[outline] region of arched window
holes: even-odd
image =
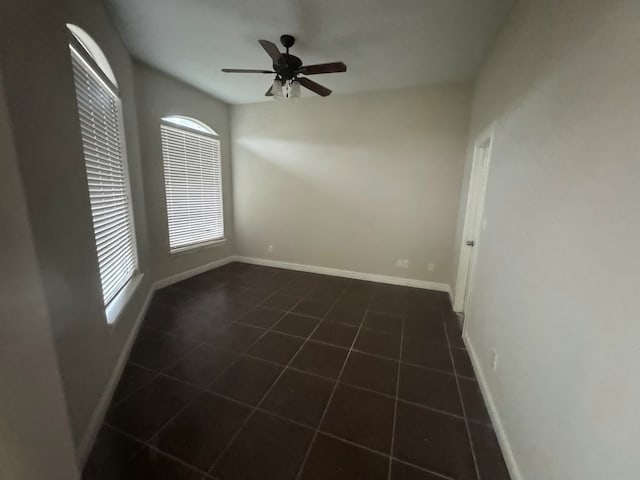
[[[204,123],[192,118],[180,116],[166,116],[161,120],[161,132],[170,253],[176,252],[224,240],[224,225],[220,149],[220,142],[216,132]]]
[[[122,111],[117,82],[104,54],[95,42],[85,31],[74,25],[67,25],[70,33],[69,38],[75,88],[93,224],[103,297],[108,321],[114,322],[126,298],[125,291],[137,269],[137,260],[124,140]]]

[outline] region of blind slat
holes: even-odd
[[[120,100],[104,83],[100,77],[72,46],[71,49],[73,71],[89,191],[97,253],[104,304],[108,305],[133,276],[137,267],[134,236],[131,217],[131,206],[127,185],[126,168],[121,135],[121,107]]]
[[[172,251],[181,248],[224,238],[224,224],[221,177],[220,145],[218,140],[209,136],[163,124],[161,130],[163,161],[165,181],[170,247]]]

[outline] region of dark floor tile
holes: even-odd
[[[461,416],[462,412],[455,375],[413,366],[402,363],[400,373],[400,382],[398,396],[402,399]]]
[[[471,451],[469,444],[464,420],[399,401],[396,420],[396,430],[394,446],[394,456],[404,461],[415,464],[428,470],[460,480],[475,480],[475,468]]]
[[[118,385],[111,401],[113,405],[114,405],[126,398],[135,391],[150,383],[157,373],[153,371],[133,364],[127,363],[119,380]]]
[[[364,309],[366,306],[362,308],[350,307],[344,307],[337,304],[325,315],[325,320],[332,322],[358,327],[361,325],[365,315],[366,310]]]
[[[267,332],[253,347],[249,349],[248,354],[273,362],[286,365],[296,353],[305,340],[273,332]]]
[[[262,306],[278,310],[287,311],[291,310],[299,301],[300,299],[299,297],[282,294],[278,293],[273,295],[263,302],[261,305]]]
[[[459,377],[458,379],[460,387],[462,401],[465,408],[465,412],[467,419],[475,422],[479,422],[487,425],[491,425],[491,421],[478,383],[477,381]]]
[[[264,330],[257,328],[244,325],[234,324],[228,324],[222,332],[214,338],[208,340],[207,343],[213,347],[241,352],[245,351],[253,344],[264,334]]]
[[[190,352],[174,365],[165,372],[166,374],[187,382],[204,388],[213,382],[220,373],[232,363],[237,358],[237,354],[230,351],[219,349],[215,349],[207,345],[201,345]]]
[[[305,315],[321,318],[325,316],[331,306],[331,302],[319,301],[315,300],[303,299],[294,307],[293,312]]]
[[[260,407],[274,413],[315,428],[318,424],[324,411],[335,382],[333,382],[292,370],[287,369],[278,380]]]
[[[456,348],[452,348],[452,355],[454,360],[456,373],[460,375],[475,379],[475,373],[468,352],[464,350]]]
[[[448,346],[439,344],[428,343],[409,338],[405,338],[403,344],[402,361],[431,368],[449,372],[453,372],[453,366],[451,361],[451,357]]]
[[[133,348],[129,358],[129,361],[150,369],[157,371],[162,371],[176,362],[191,350],[195,348],[197,344],[193,342],[186,341],[179,337],[171,334],[165,334],[159,340]]]
[[[159,303],[165,305],[172,305],[184,303],[193,297],[194,293],[187,289],[180,288],[174,285],[171,285],[156,291],[153,297],[153,304]]]
[[[335,345],[343,347],[350,348],[357,333],[357,327],[324,320],[318,327],[310,338],[312,340]]]
[[[293,360],[291,364],[292,367],[329,378],[337,378],[343,365],[348,352],[346,349],[336,347],[312,342],[307,342]]]
[[[392,467],[390,480],[443,480],[443,477],[420,469],[394,460]]]
[[[95,443],[83,471],[83,480],[115,480],[120,478],[138,453],[142,450],[143,444],[136,441],[119,432],[113,428],[107,425],[103,425],[98,435]]]
[[[166,332],[161,330],[158,330],[152,327],[147,327],[144,323],[138,331],[134,342],[133,349],[136,349],[148,343],[160,340],[164,336]]]
[[[321,426],[321,430],[375,450],[388,454],[390,450],[394,409],[394,400],[377,394],[368,392],[344,385],[338,385],[331,401],[325,418]]]
[[[214,476],[222,480],[294,480],[303,461],[307,449],[313,435],[313,431],[286,421],[261,412],[256,412],[247,423],[229,448],[211,471]]]
[[[334,308],[342,310],[360,310],[364,311],[368,306],[370,302],[370,296],[366,295],[357,295],[346,293],[340,296],[334,306]]]
[[[258,403],[281,372],[282,368],[275,365],[251,358],[243,357],[231,367],[208,388],[212,391],[219,393],[248,404],[255,405]]]
[[[394,396],[396,392],[398,365],[397,361],[380,358],[354,351],[350,355],[341,378],[342,382],[381,392],[390,395]]]
[[[271,294],[271,289],[265,290],[263,286],[261,286],[257,289],[253,288],[244,288],[239,290],[235,298],[236,299],[248,305],[254,306],[259,304],[265,301]]]
[[[170,332],[174,335],[186,341],[198,343],[214,341],[217,337],[225,332],[230,324],[227,320],[216,311],[205,314],[192,315],[188,317],[176,328]]]
[[[198,397],[163,429],[158,436],[156,444],[159,449],[175,456],[188,463],[206,471],[229,442],[251,412],[250,408],[208,393],[203,393]]]
[[[466,348],[462,337],[462,331],[457,323],[447,323],[446,328],[448,335],[449,341],[452,347],[461,348]]]
[[[443,313],[441,308],[433,307],[418,308],[414,306],[412,307],[407,307],[407,312],[405,315],[405,319],[416,324],[413,326],[418,327],[422,324],[432,324],[443,325],[445,322]],[[419,329],[415,332],[418,333]]]
[[[432,343],[437,343],[445,345],[448,345],[444,324],[441,320],[435,321],[425,318],[423,319],[411,318],[405,320],[404,329],[404,333],[405,337]]]
[[[292,296],[303,297],[307,294],[312,290],[313,286],[312,284],[299,282],[295,281],[290,281],[284,286],[280,289],[279,293]]]
[[[333,303],[341,294],[344,288],[342,284],[338,283],[334,285],[329,284],[319,285],[314,288],[306,295],[306,299],[322,302],[329,304]]]
[[[392,315],[376,312],[368,311],[364,319],[362,326],[364,328],[388,334],[399,335],[402,333],[403,319],[401,316]]]
[[[235,321],[253,309],[255,305],[246,302],[240,298],[233,298],[224,302],[224,305],[219,306],[214,309],[210,309],[210,313],[215,315],[220,319],[228,322]]]
[[[269,309],[260,307],[255,307],[237,320],[242,323],[262,328],[271,328],[283,315],[283,311]]]
[[[184,465],[153,449],[145,447],[137,456],[125,472],[118,480],[145,480],[150,479],[185,480],[201,480],[203,473]]]
[[[306,338],[314,329],[321,320],[318,319],[292,313],[287,313],[273,328],[272,330]]]
[[[312,447],[301,477],[302,480],[386,480],[388,472],[388,458],[319,433]]]
[[[116,407],[109,411],[107,418],[109,423],[138,438],[147,441],[156,433],[198,393],[197,389],[172,379],[163,376],[159,376],[148,385],[135,393]]]
[[[144,318],[143,326],[153,328],[165,332],[169,332],[180,326],[190,314],[179,310],[174,307],[160,303],[152,303]]]
[[[405,303],[402,301],[392,296],[382,296],[375,294],[374,295],[370,302],[368,309],[371,311],[375,311],[380,313],[384,313],[396,315],[403,315],[405,312]]]
[[[380,333],[368,330],[360,330],[353,349],[363,352],[388,357],[392,359],[398,359],[400,352],[400,344],[401,338],[398,336]]]
[[[480,480],[509,480],[510,477],[501,452],[497,438],[492,427],[473,423],[469,423],[469,427],[480,475]]]

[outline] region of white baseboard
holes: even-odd
[[[153,286],[155,290],[160,289],[208,271],[225,265],[235,260],[234,256],[229,256],[197,267],[171,276],[160,280],[156,281]]]
[[[451,290],[448,284],[384,275],[367,273],[324,267],[294,263],[252,257],[234,256],[234,261],[242,262],[252,264],[312,273],[355,279],[388,284],[404,286],[446,292],[451,298]]]
[[[142,307],[127,338],[123,349],[109,378],[106,386],[90,419],[88,427],[83,437],[80,442],[77,453],[81,467],[84,467],[101,427],[108,408],[125,366],[128,357],[138,332],[149,306],[155,290],[153,284],[149,290]]]
[[[465,330],[463,333],[463,339],[466,346],[484,399],[506,464],[511,480],[524,480],[519,468],[508,438],[486,379],[477,355],[473,345]]]

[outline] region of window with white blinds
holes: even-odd
[[[77,103],[88,184],[99,268],[104,303],[107,307],[132,278],[137,268],[137,261],[123,135],[121,104],[116,87],[104,73],[84,46],[72,39],[70,46]]]
[[[183,117],[166,117],[162,119],[161,132],[170,249],[171,253],[224,239],[224,225],[221,177],[220,143],[214,131],[200,122]]]

